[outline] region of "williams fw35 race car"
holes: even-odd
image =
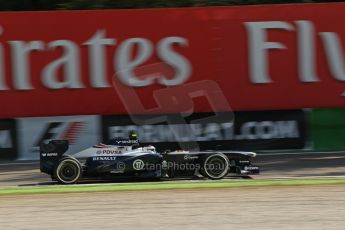
[[[68,150],[69,144],[67,140],[52,140],[48,143],[42,143],[40,146],[40,170],[44,173],[49,174],[53,180],[65,184],[77,183],[81,179],[113,179],[120,178],[124,179],[128,178],[137,179],[144,178],[149,179],[172,178],[183,178],[204,177],[215,180],[221,179],[231,173],[242,175],[259,174],[259,168],[252,165],[250,159],[257,155],[252,152],[226,151],[166,151],[162,153],[158,153],[154,146],[147,146],[141,147],[137,139],[115,139],[106,144],[101,143],[77,153],[68,155],[64,153]]]

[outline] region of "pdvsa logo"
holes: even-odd
[[[106,150],[99,150],[95,153],[99,155],[102,154],[106,155],[109,154],[107,155],[115,154],[119,154],[123,152],[119,150],[112,150],[108,149]]]

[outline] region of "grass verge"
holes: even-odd
[[[70,193],[97,192],[105,192],[128,191],[158,190],[187,189],[233,188],[246,187],[258,187],[281,186],[300,186],[323,185],[345,185],[345,179],[341,178],[339,179],[268,179],[246,180],[237,180],[215,181],[185,181],[153,182],[125,183],[92,184],[80,185],[55,185],[43,186],[21,187],[10,187],[0,188],[0,196],[9,195],[14,195],[45,194]]]

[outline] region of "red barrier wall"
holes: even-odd
[[[179,94],[177,90],[182,86],[187,93],[189,85],[194,93],[199,88],[211,92],[217,89],[217,85],[203,84],[193,85],[201,80],[211,80],[217,83],[233,110],[288,109],[310,107],[344,107],[345,99],[342,95],[345,89],[345,61],[344,57],[345,29],[342,23],[345,19],[345,3],[334,4],[321,4],[225,7],[168,9],[80,11],[33,12],[0,13],[0,98],[1,104],[0,117],[37,116],[85,114],[122,114],[128,112],[122,101],[132,99],[133,92],[124,95],[114,89],[113,84],[125,90],[134,89],[145,108],[154,108],[158,105],[153,95],[154,90],[168,88],[170,93]],[[203,100],[196,100],[194,110],[200,112],[210,111],[210,106]],[[135,106],[136,101],[131,108],[130,113],[144,113],[157,112]],[[177,112],[182,109],[177,106],[161,106],[163,112]],[[215,110],[228,110],[220,106]]]

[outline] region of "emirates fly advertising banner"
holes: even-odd
[[[108,114],[141,114],[158,113],[147,108],[163,106],[161,112],[171,113],[180,112],[180,108],[157,102],[156,90],[168,89],[172,92],[188,85],[206,80],[217,85],[234,111],[328,107],[341,107],[345,105],[345,47],[345,28],[342,23],[345,19],[345,3],[331,4],[281,5],[163,9],[83,11],[25,12],[9,12],[0,13],[0,95],[1,105],[0,118],[67,115]],[[212,111],[206,101],[198,101],[193,104],[193,112],[207,112]],[[139,95],[135,100],[143,106],[130,106],[130,112],[125,100],[134,97],[128,95]],[[216,111],[224,111],[223,107],[216,107]]]

